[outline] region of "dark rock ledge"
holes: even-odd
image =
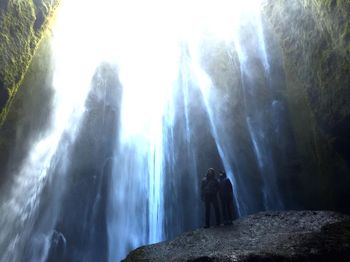
[[[264,212],[249,216],[235,221],[233,226],[229,226],[206,229],[200,229],[182,234],[174,240],[141,247],[131,252],[124,261],[350,261],[350,216],[328,211],[286,211],[284,212]]]

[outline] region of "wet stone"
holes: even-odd
[[[156,244],[141,247],[131,252],[124,261],[350,261],[350,216],[328,211],[284,211],[282,212],[264,212],[256,214],[234,221],[233,226],[224,226],[205,229],[200,229],[182,234],[173,240]]]

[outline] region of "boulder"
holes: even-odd
[[[328,211],[286,211],[282,212],[263,212],[236,220],[232,226],[223,226],[206,229],[199,229],[185,233],[170,241],[141,247],[131,252],[124,261],[244,261],[350,261],[350,216]]]

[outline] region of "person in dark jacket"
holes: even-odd
[[[233,216],[233,191],[231,182],[224,171],[221,171],[219,175],[219,193],[222,210],[224,222],[225,225],[229,225],[232,224]]]
[[[215,207],[214,208],[216,221],[216,225],[219,226],[220,224],[220,213],[218,201],[217,196],[219,189],[219,184],[216,178],[215,177],[215,173],[214,169],[210,168],[207,173],[206,177],[202,179],[201,188],[202,201],[204,201],[205,207],[205,228],[211,227],[210,226],[210,214],[211,206]]]

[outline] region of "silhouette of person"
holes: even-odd
[[[221,171],[219,175],[219,193],[222,210],[224,222],[225,225],[229,225],[232,224],[233,216],[233,191],[231,182],[227,177],[225,172]]]
[[[219,184],[216,178],[215,177],[215,172],[213,168],[209,168],[211,169],[208,169],[206,177],[203,178],[201,185],[201,189],[202,201],[204,201],[205,207],[205,224],[204,228],[206,228],[210,227],[210,216],[211,212],[210,211],[212,205],[214,208],[216,221],[216,225],[219,226],[220,224],[220,213],[218,201],[217,196],[219,189]]]

